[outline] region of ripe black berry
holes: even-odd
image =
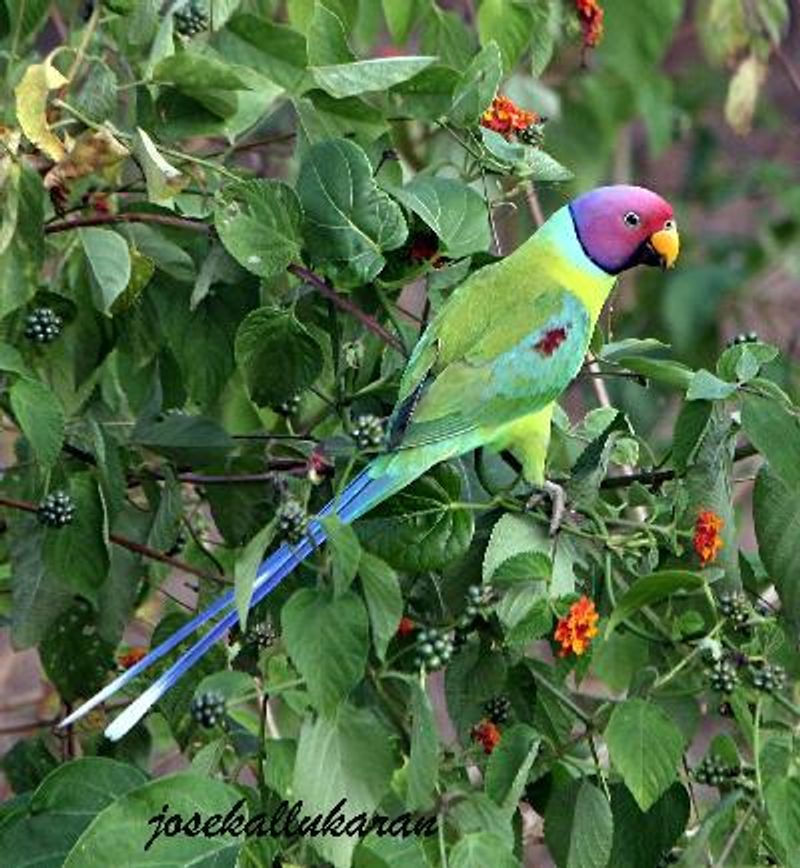
[[[291,544],[297,544],[303,539],[308,521],[305,509],[297,500],[290,498],[285,500],[278,510],[277,515],[280,534],[285,541]]]
[[[174,17],[175,30],[179,35],[190,38],[208,29],[209,19],[203,0],[189,0],[175,12]]]
[[[430,628],[417,633],[417,653],[415,661],[416,668],[423,668],[429,672],[440,668],[450,660],[454,649],[452,640],[436,629]]]
[[[750,615],[750,606],[744,593],[740,591],[730,591],[722,594],[719,598],[719,609],[721,614],[736,628],[740,628],[746,624]]]
[[[58,529],[70,524],[74,518],[75,510],[74,503],[70,495],[63,491],[57,491],[47,495],[38,506],[37,515],[39,522],[47,527]]]
[[[214,692],[207,692],[193,698],[190,708],[190,713],[195,722],[206,728],[211,728],[221,721],[225,713],[226,704],[224,698],[221,694]]]
[[[505,724],[508,720],[511,707],[511,703],[508,697],[501,695],[490,698],[484,705],[484,711],[489,720],[493,723],[497,725]]]
[[[251,625],[245,633],[245,641],[256,648],[263,649],[270,647],[275,644],[278,638],[278,634],[274,626],[269,622],[264,622]]]
[[[378,447],[383,444],[384,436],[384,428],[382,420],[376,416],[371,414],[366,414],[357,418],[356,423],[352,431],[352,435],[359,449],[366,449]]]
[[[709,674],[709,683],[711,688],[716,691],[722,693],[731,693],[737,685],[739,680],[738,673],[734,665],[729,660],[723,659],[718,661],[711,670]]]
[[[712,755],[708,755],[702,761],[693,771],[693,776],[699,783],[711,786],[718,787],[733,780],[739,776],[741,769],[737,766],[730,766],[720,757]]]
[[[786,673],[783,667],[777,664],[771,664],[767,662],[762,662],[759,664],[751,664],[749,672],[751,681],[756,690],[768,693],[779,691],[785,687],[786,683]]]
[[[31,341],[42,344],[49,343],[55,340],[61,332],[63,324],[62,320],[50,307],[40,307],[31,312],[26,319],[25,336]]]

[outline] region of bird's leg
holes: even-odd
[[[566,509],[566,495],[563,487],[549,480],[545,480],[542,485],[540,490],[535,491],[528,500],[526,504],[526,509],[531,509],[538,505],[545,496],[549,497],[551,504],[551,517],[549,527],[549,532],[552,537],[556,534],[563,520]]]

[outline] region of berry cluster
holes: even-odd
[[[366,414],[357,418],[356,423],[352,431],[352,435],[358,448],[362,450],[381,446],[384,439],[384,426],[382,420],[377,416],[370,414]]]
[[[787,680],[786,673],[783,667],[777,664],[771,664],[765,661],[758,664],[751,664],[749,671],[750,679],[755,689],[766,693],[770,693],[782,690],[785,686]]]
[[[26,318],[25,337],[33,342],[43,344],[53,342],[62,331],[63,321],[50,307],[40,307],[31,312]]]
[[[182,7],[175,11],[174,16],[175,29],[178,34],[185,37],[190,38],[204,31],[208,28],[209,20],[205,5],[201,0],[189,0]]]
[[[303,538],[307,528],[308,520],[305,509],[296,499],[290,498],[282,503],[277,512],[278,525],[281,538],[291,544],[298,544]]]
[[[502,695],[498,695],[491,698],[484,704],[483,709],[486,716],[490,722],[496,725],[501,725],[508,722],[511,706],[510,699],[506,696]]]
[[[733,346],[749,343],[759,342],[759,336],[755,331],[751,331],[747,333],[740,333],[736,335],[727,342],[727,347],[729,348]]]
[[[698,783],[710,786],[718,787],[738,777],[742,770],[737,766],[729,766],[721,757],[713,755],[707,755],[693,771],[693,776]]]
[[[274,645],[278,638],[277,631],[271,622],[262,622],[254,624],[248,628],[245,634],[245,641],[249,644],[259,649],[265,649]]]
[[[285,400],[274,408],[277,413],[285,417],[293,416],[299,409],[301,399],[299,394],[295,394]]]
[[[720,594],[719,601],[719,609],[722,616],[728,620],[734,627],[739,628],[743,627],[748,621],[750,614],[750,608],[745,594],[740,591],[731,591]]]
[[[220,694],[216,692],[207,692],[195,697],[192,701],[190,708],[190,713],[194,721],[205,728],[211,728],[221,721],[225,713],[226,705],[224,697]]]
[[[59,529],[64,527],[72,522],[75,514],[75,505],[70,495],[62,491],[56,491],[46,496],[40,503],[37,510],[37,515],[39,522],[47,527]]]
[[[459,626],[462,630],[470,627],[478,615],[495,601],[495,595],[493,587],[488,585],[470,585],[466,596],[467,604],[459,622]]]
[[[725,659],[721,659],[714,665],[709,674],[709,683],[711,688],[715,691],[726,694],[732,693],[739,681],[738,671],[730,660]]]
[[[429,672],[439,669],[449,661],[454,651],[453,643],[451,639],[435,628],[429,628],[420,631],[417,638],[417,653],[415,661],[415,667],[424,669]]]

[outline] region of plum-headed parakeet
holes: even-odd
[[[597,318],[620,272],[640,264],[672,267],[680,248],[672,207],[657,194],[637,186],[608,186],[586,193],[555,212],[529,240],[505,259],[476,271],[456,289],[418,342],[402,378],[398,403],[391,417],[385,450],[320,512],[320,517],[333,514],[350,523],[439,463],[482,447],[516,453],[528,482],[542,485],[554,402],[581,368]],[[220,616],[207,632],[109,725],[105,734],[113,740],[122,737],[147,711],[239,619],[232,592],[227,592],[63,721],[65,727],[103,701],[211,619]],[[312,519],[301,543],[283,545],[260,566],[249,605],[257,605],[326,538],[322,523]]]

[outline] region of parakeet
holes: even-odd
[[[453,293],[417,343],[402,377],[398,401],[389,423],[385,449],[318,516],[335,515],[348,524],[422,475],[433,465],[480,448],[512,451],[521,462],[527,481],[542,485],[554,402],[580,370],[600,312],[620,273],[639,264],[672,267],[679,253],[679,238],[671,205],[645,188],[621,185],[598,188],[561,207],[514,253],[473,273]],[[67,726],[107,699],[203,625],[220,615],[207,632],[110,724],[105,734],[114,741],[127,733],[168,689],[239,620],[232,592],[227,592],[65,719],[60,726]],[[259,567],[250,606],[258,604],[326,539],[321,522],[312,519],[301,542],[283,545]]]

